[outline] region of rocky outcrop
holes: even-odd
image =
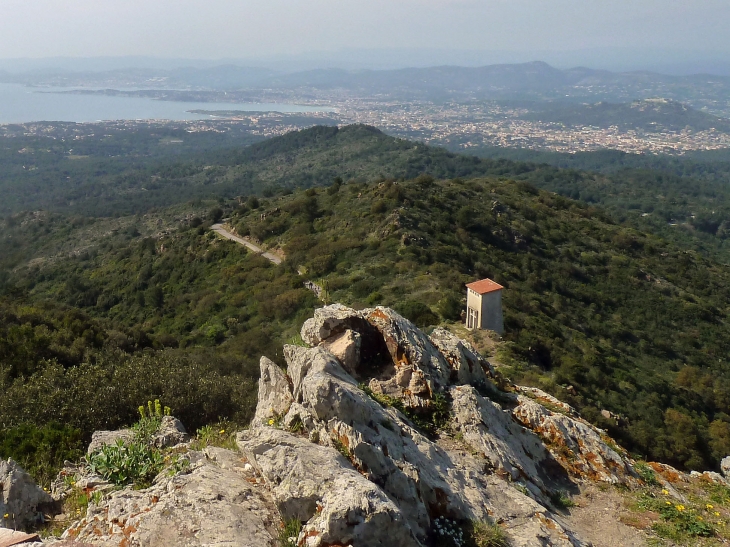
[[[286,414],[292,403],[291,390],[287,376],[278,366],[266,357],[262,357],[260,361],[260,369],[261,373],[259,385],[258,398],[258,403],[254,419],[254,423],[264,423],[270,419],[277,418]]]
[[[87,454],[90,455],[100,450],[103,446],[116,444],[118,440],[120,440],[126,443],[131,441],[134,437],[133,431],[129,429],[122,429],[124,430],[106,431],[97,431],[93,433],[91,441],[87,449]]]
[[[43,520],[43,507],[51,505],[53,501],[50,495],[36,485],[32,478],[15,462],[10,459],[6,461],[0,461],[0,523],[7,528],[24,530]]]
[[[552,508],[550,498],[556,491],[575,489],[585,466],[588,479],[619,483],[634,480],[622,457],[605,443],[600,432],[573,415],[551,411],[525,395],[500,392],[495,385],[493,368],[470,346],[444,329],[436,329],[430,338],[393,311],[384,308],[356,311],[338,305],[318,310],[302,329],[302,337],[315,347],[286,346],[287,383],[262,360],[261,394],[279,393],[277,399],[289,405],[274,412],[267,396],[260,400],[254,427],[238,437],[239,447],[264,478],[284,518],[296,518],[305,523],[298,544],[313,547],[336,544],[347,545],[353,537],[360,537],[358,545],[422,545],[430,540],[435,519],[442,516],[455,521],[497,521],[509,532],[514,545],[582,545]],[[444,401],[450,402],[449,434],[432,436],[433,427],[423,427]],[[396,541],[363,530],[377,529],[386,521]],[[359,353],[352,347],[360,337]],[[573,452],[566,461],[564,447]]]
[[[161,448],[172,447],[182,443],[188,442],[190,438],[183,424],[176,418],[172,416],[163,416],[160,421],[160,426],[157,432],[152,436],[151,443],[154,447]]]
[[[334,448],[316,445],[303,438],[273,428],[262,428],[245,432],[238,438],[244,454],[254,461],[269,485],[282,517],[286,521],[293,519],[306,523],[300,535],[308,545],[345,545],[356,543],[363,547],[394,545],[405,547],[415,547],[419,545],[401,511],[382,489],[355,470],[350,462]]]

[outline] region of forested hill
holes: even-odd
[[[362,183],[379,178],[410,179],[424,173],[439,178],[499,176],[526,181],[538,187],[606,208],[618,220],[697,250],[730,260],[730,165],[726,153],[695,154],[688,158],[637,156],[610,151],[563,156],[504,150],[491,151],[503,157],[478,158],[387,136],[373,127],[358,125],[341,128],[322,126],[295,132],[248,146],[210,146],[207,136],[196,153],[197,137],[191,137],[187,154],[160,155],[153,131],[148,137],[151,155],[135,154],[127,164],[122,157],[109,163],[94,154],[94,142],[75,145],[80,156],[64,156],[63,146],[57,142],[46,153],[42,139],[35,138],[33,143],[9,141],[6,145],[23,146],[24,154],[11,147],[0,151],[10,167],[0,174],[1,213],[43,209],[97,217],[144,213],[152,208],[202,199],[277,195],[297,189],[330,184],[335,178]]]
[[[301,283],[307,277],[326,285],[330,300],[356,306],[391,305],[424,327],[444,322],[458,328],[465,281],[491,276],[505,286],[505,340],[495,357],[512,380],[540,385],[579,408],[585,417],[608,429],[637,454],[687,467],[705,468],[730,452],[730,418],[726,413],[730,383],[728,312],[730,269],[683,248],[618,224],[599,209],[500,176],[443,180],[421,175],[412,181],[346,182],[244,201],[222,200],[204,223],[179,212],[177,226],[148,237],[153,215],[129,219],[122,230],[109,230],[102,221],[69,223],[61,217],[27,217],[3,228],[15,242],[28,234],[39,240],[65,242],[79,230],[97,229],[110,234],[89,246],[48,257],[26,254],[26,265],[18,264],[4,281],[10,307],[1,331],[4,364],[0,384],[7,396],[0,403],[0,423],[16,426],[28,422],[41,426],[53,418],[80,428],[87,428],[89,401],[93,398],[94,424],[112,428],[134,413],[139,401],[156,393],[171,397],[191,416],[245,417],[254,386],[252,378],[260,353],[275,359],[317,302]],[[287,258],[277,267],[232,242],[219,240],[205,227],[225,215],[240,234],[252,236]],[[206,375],[205,398],[186,400],[180,382]],[[43,321],[43,306],[61,306],[57,321]],[[108,397],[89,392],[98,382],[109,382]],[[142,371],[159,370],[154,383],[145,382]],[[604,408],[623,417],[617,421],[602,418]],[[56,357],[61,365],[43,360]]]
[[[606,102],[582,105],[566,104],[559,106],[540,108],[524,117],[529,120],[564,124],[570,126],[592,126],[604,128],[615,126],[622,130],[657,131],[663,130],[672,131],[680,131],[687,128],[696,131],[716,130],[723,132],[730,132],[730,120],[722,118],[697,110],[679,102],[658,98],[617,104]]]

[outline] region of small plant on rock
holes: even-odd
[[[207,425],[201,428],[196,431],[196,438],[191,446],[195,450],[200,450],[205,447],[212,446],[233,450],[237,449],[234,430],[235,426],[231,423],[226,421],[222,421],[214,425]]]
[[[474,521],[470,523],[470,529],[468,534],[469,540],[469,544],[474,547],[510,547],[510,542],[504,530],[497,524],[481,521]]]
[[[431,535],[436,546],[443,547],[465,547],[467,544],[464,536],[464,532],[460,525],[454,520],[442,516],[437,518],[432,522]]]
[[[296,519],[292,519],[283,523],[279,533],[279,542],[281,547],[297,547],[297,540],[302,528],[302,523]]]
[[[552,503],[557,509],[564,510],[575,506],[575,504],[569,496],[565,492],[561,491],[557,491],[550,494],[550,499]]]
[[[158,399],[153,402],[148,400],[146,408],[144,405],[138,407],[140,419],[132,428],[135,434],[135,438],[138,442],[147,443],[155,433],[159,430],[163,416],[168,416],[172,413],[170,407],[163,407]]]
[[[650,466],[644,462],[637,462],[634,467],[636,471],[645,484],[649,486],[660,486],[660,482],[656,479],[656,474]]]

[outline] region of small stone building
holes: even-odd
[[[484,279],[467,284],[467,302],[466,325],[469,330],[480,329],[492,330],[500,334],[504,332],[502,308],[502,290],[505,288],[490,279]]]

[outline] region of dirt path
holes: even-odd
[[[282,259],[274,254],[265,251],[261,248],[247,240],[246,240],[227,231],[222,224],[218,223],[211,226],[211,229],[223,237],[243,245],[255,253],[260,255],[277,265],[282,263]]]
[[[647,535],[638,529],[625,525],[621,517],[629,514],[625,505],[625,497],[619,492],[609,487],[602,489],[594,485],[590,485],[580,495],[573,499],[577,506],[569,510],[570,515],[564,518],[570,528],[577,533],[583,539],[591,542],[594,547],[647,547]]]

